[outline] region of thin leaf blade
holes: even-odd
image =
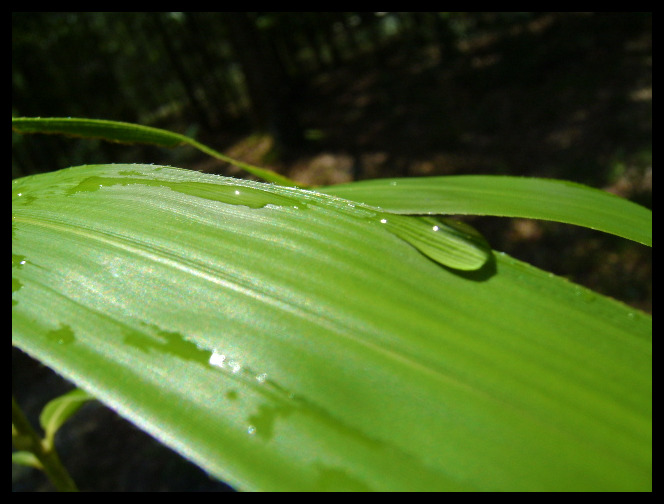
[[[206,154],[222,161],[238,167],[264,180],[274,183],[287,186],[300,186],[302,185],[271,170],[255,166],[229,157],[187,136],[158,128],[117,121],[95,119],[73,118],[16,118],[12,117],[12,130],[18,133],[25,134],[43,133],[48,134],[59,134],[79,137],[100,139],[112,142],[129,143],[143,143],[172,148],[182,145],[188,145],[197,149]]]
[[[386,211],[405,214],[454,214],[487,215],[541,219],[578,225],[617,235],[650,246],[652,245],[652,212],[637,204],[603,191],[567,181],[507,176],[464,175],[460,176],[430,177],[402,179],[384,179],[365,181],[322,188],[321,192],[381,207]]]
[[[75,118],[12,118],[12,130],[24,134],[42,133],[47,134],[58,134],[88,138],[92,138],[123,143],[144,143],[171,148],[188,143],[188,138],[178,134],[162,129],[130,123],[106,120]]]
[[[44,407],[40,415],[40,424],[44,430],[47,443],[51,444],[54,437],[60,427],[88,401],[95,398],[85,391],[80,389],[75,389],[67,393],[48,402]],[[67,336],[72,337],[68,331]]]

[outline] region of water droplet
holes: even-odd
[[[223,203],[247,206],[251,208],[262,208],[268,205],[291,207],[295,205],[306,208],[306,204],[290,196],[279,194],[256,187],[250,186],[244,186],[238,189],[238,183],[228,184],[219,184],[207,182],[180,182],[142,178],[125,177],[121,178],[92,176],[84,180],[74,187],[68,190],[68,195],[74,195],[80,193],[97,191],[103,187],[137,185],[169,188],[176,192]]]
[[[491,248],[480,234],[468,225],[456,222],[421,216],[411,216],[395,214],[383,214],[380,220],[380,224],[386,224],[386,228],[395,235],[410,244],[426,256],[438,263],[451,268],[462,270],[476,270],[482,267],[491,256]]]
[[[27,264],[27,260],[25,256],[17,254],[12,254],[12,267],[21,268],[25,265]]]
[[[238,373],[241,369],[242,368],[241,364],[236,361],[229,361],[229,365],[231,370],[234,374]]]
[[[249,425],[247,429],[247,433],[252,436],[256,434],[256,429],[253,425]]]
[[[223,368],[225,360],[226,360],[226,356],[222,354],[218,354],[215,349],[211,355],[209,359],[209,364],[213,366]]]
[[[74,332],[70,326],[66,324],[60,324],[59,328],[54,330],[48,331],[47,335],[55,339],[58,345],[62,345],[74,342],[75,340]]]
[[[267,374],[266,373],[262,373],[256,376],[256,380],[261,384],[265,383],[265,382],[267,378]]]
[[[23,284],[19,279],[12,277],[12,307],[16,306],[18,305],[18,301],[13,298],[14,293],[20,291],[23,286]]]

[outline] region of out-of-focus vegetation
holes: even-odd
[[[546,175],[589,182],[613,182],[631,168],[647,166],[651,159],[651,15],[646,13],[582,14],[536,13],[12,13],[12,111],[14,115],[92,117],[162,126],[203,137],[222,147],[235,145],[242,155],[265,155],[265,143],[256,138],[236,143],[253,132],[267,132],[279,148],[266,160],[285,163],[281,169],[322,182],[391,175],[486,171]],[[74,144],[58,138],[40,139],[40,149],[30,149],[29,140],[14,139],[12,168],[21,175],[74,164],[121,158],[136,160],[135,153],[105,145]],[[147,151],[145,160],[180,162],[179,158],[154,159],[155,151]],[[305,163],[316,153],[314,169]]]

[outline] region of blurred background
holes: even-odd
[[[194,137],[229,156],[273,169],[306,184],[325,185],[372,178],[470,174],[498,174],[561,178],[603,189],[652,208],[652,13],[417,12],[91,13],[12,13],[12,116],[81,117],[127,121],[164,128]],[[494,248],[650,313],[652,309],[652,252],[649,248],[583,228],[522,219],[465,218],[485,235]],[[83,490],[228,490],[103,407],[90,404],[61,432],[63,456]],[[81,164],[131,162],[163,164],[230,176],[244,177],[244,173],[187,147],[171,150],[148,146],[131,146],[53,136],[12,134],[12,178]],[[72,387],[16,350],[12,351],[13,393],[34,421],[45,400]],[[13,466],[13,490],[41,490],[51,488],[38,472]]]

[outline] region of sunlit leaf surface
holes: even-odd
[[[652,245],[652,212],[648,209],[630,201],[600,190],[572,182],[551,179],[505,176],[462,175],[438,177],[419,177],[403,179],[378,179],[321,188],[322,192],[378,206],[389,212],[409,214],[461,214],[517,217],[550,220],[583,226],[620,236],[650,246]]]
[[[367,208],[312,192],[221,178],[155,166],[113,165],[77,168],[13,181],[12,211],[12,341],[214,475],[243,490],[650,490],[651,482],[651,318],[642,313],[498,253],[481,268],[466,273],[439,265],[383,224]],[[247,191],[246,199],[230,201],[235,192]]]

